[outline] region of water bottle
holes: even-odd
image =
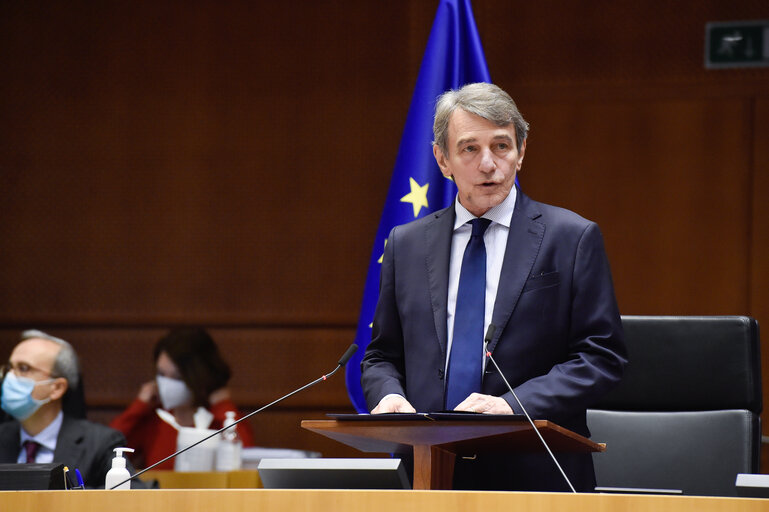
[[[221,439],[217,449],[216,460],[216,471],[232,471],[241,469],[242,463],[241,455],[242,445],[235,426],[221,432]],[[223,426],[226,427],[235,423],[235,411],[227,411],[225,420]]]

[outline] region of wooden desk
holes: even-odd
[[[248,511],[271,512],[360,512],[424,512],[429,511],[452,512],[611,512],[622,511],[647,512],[769,512],[769,500],[741,498],[728,498],[547,493],[455,491],[385,491],[350,490],[233,490],[146,490],[112,491],[95,490],[77,491],[0,491],[0,510],[11,512],[38,512],[45,511],[68,512],[98,511],[123,512],[166,512],[173,511],[196,512],[244,512]]]
[[[151,470],[141,475],[139,479],[145,481],[157,480],[161,489],[253,489],[264,487],[256,470],[244,470],[225,472],[178,472],[170,470]]]

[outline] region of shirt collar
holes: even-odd
[[[35,436],[31,436],[22,428],[20,429],[21,437],[21,444],[28,440],[34,441],[53,452],[56,447],[58,435],[63,421],[63,412],[61,410],[53,421],[39,433]]]
[[[517,197],[517,187],[514,186],[506,198],[499,204],[488,210],[481,218],[485,218],[509,228],[511,221]],[[468,211],[460,202],[457,195],[455,202],[455,219],[454,230],[464,225],[468,222],[476,218],[473,214]]]

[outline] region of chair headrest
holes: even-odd
[[[623,316],[622,320],[629,359],[629,363],[621,383],[594,407],[618,410],[682,410],[747,409],[760,414],[762,407],[759,328],[756,319],[743,316]]]

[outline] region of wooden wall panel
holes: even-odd
[[[769,139],[769,94],[756,99],[754,112],[753,163],[753,174],[751,203],[752,207],[750,277],[749,295],[750,299],[750,313],[759,320],[763,331],[762,364],[763,374],[764,420],[762,426],[765,435],[769,435],[769,427],[766,417],[769,401],[769,349],[766,342],[769,338]],[[762,472],[769,472],[769,445],[764,445],[762,456]]]
[[[713,71],[704,69],[704,49],[705,23],[715,21],[766,19],[769,9],[762,0],[744,0],[728,3],[717,0],[667,2],[663,0],[649,0],[642,2],[599,0],[587,3],[552,0],[510,3],[505,0],[483,0],[474,3],[474,12],[493,80],[515,97],[519,98],[519,87],[531,86],[547,92],[552,102],[567,97],[570,89],[590,84],[591,97],[601,101],[606,85],[619,85],[628,93],[662,83],[669,92],[671,83],[717,84],[723,81],[737,83],[767,77],[767,69]]]
[[[391,83],[390,76],[410,76],[401,57],[408,47],[407,24],[396,8],[381,9],[375,4],[302,2],[298,5],[242,2],[223,7],[214,2],[198,2],[188,6],[139,2],[128,6],[97,4],[86,10],[62,5],[4,5],[0,14],[2,45],[13,53],[0,88],[4,117],[0,132],[4,200],[0,205],[0,236],[11,250],[0,253],[0,278],[0,321],[24,323],[198,323],[347,324],[355,320],[372,241],[406,111],[410,82]],[[327,293],[328,282],[336,283],[335,293]]]
[[[534,103],[527,110],[534,123],[520,180],[523,188],[531,195],[574,210],[599,223],[605,235],[621,311],[627,314],[729,314],[747,312],[750,204],[745,198],[750,196],[751,157],[750,101],[730,98],[705,100],[611,101],[566,104]],[[556,148],[549,142],[559,141]]]

